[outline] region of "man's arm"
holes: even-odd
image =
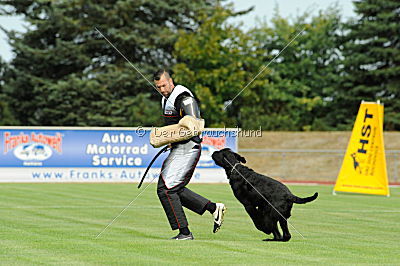
[[[196,100],[192,97],[188,95],[182,95],[176,99],[175,104],[175,108],[179,110],[180,114],[183,118],[180,119],[179,123],[159,128],[153,128],[151,132],[150,138],[150,142],[153,147],[159,147],[167,144],[181,141],[189,139],[194,137],[198,139],[198,135],[204,130],[204,120],[200,116],[200,111]]]
[[[200,115],[200,110],[198,106],[197,102],[193,97],[189,96],[184,96],[179,99],[180,101],[179,108],[180,106],[181,116],[189,115],[192,116],[196,118],[201,118]]]

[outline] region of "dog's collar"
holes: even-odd
[[[240,162],[239,162],[235,163],[235,164],[232,168],[230,172],[232,174],[233,171],[238,164],[240,164]],[[236,171],[237,171],[237,170],[236,169]]]

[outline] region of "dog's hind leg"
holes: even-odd
[[[282,237],[280,232],[279,231],[277,223],[277,221],[273,223],[273,227],[272,231],[274,238],[273,240],[276,241],[282,241]]]
[[[283,241],[283,239],[280,233],[278,228],[277,221],[276,222],[272,222],[272,224],[270,225],[272,228],[272,233],[274,237],[273,239],[265,239],[262,241]]]
[[[282,218],[278,220],[280,221],[279,222],[282,229],[283,235],[282,241],[286,241],[285,242],[290,240],[291,239],[291,235],[288,228],[287,220],[286,220]]]

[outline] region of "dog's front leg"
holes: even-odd
[[[282,241],[282,237],[279,231],[278,227],[277,222],[274,222],[273,225],[272,234],[273,232],[274,239],[272,240],[277,241]]]
[[[277,222],[272,222],[271,225],[272,228],[271,229],[273,235],[273,239],[269,239],[269,238],[262,240],[265,241],[284,241],[281,235],[277,226]]]
[[[266,226],[262,213],[253,206],[249,204],[250,205],[245,205],[245,209],[247,213],[248,213],[257,229],[267,234],[270,234],[271,232],[272,231],[268,230],[268,226]]]

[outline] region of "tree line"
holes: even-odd
[[[190,88],[199,99],[202,113],[208,127],[224,127],[261,128],[265,130],[350,130],[361,101],[382,101],[385,105],[385,130],[400,130],[400,41],[400,3],[395,0],[354,0],[356,18],[344,20],[339,9],[334,7],[319,11],[318,15],[303,14],[292,19],[284,18],[277,12],[269,22],[261,21],[248,30],[231,18],[236,18],[252,10],[235,11],[234,5],[225,1],[215,0],[190,1],[176,0],[157,1],[151,0],[132,1],[128,0],[90,1],[77,0],[37,1],[0,0],[0,15],[22,15],[30,25],[26,32],[5,31],[15,57],[9,62],[0,61],[0,125],[65,126],[162,126],[159,94],[151,86],[152,73],[159,67],[172,69],[174,81]],[[131,63],[127,62],[100,34],[104,34]],[[131,64],[142,72],[148,81],[136,72]]]

